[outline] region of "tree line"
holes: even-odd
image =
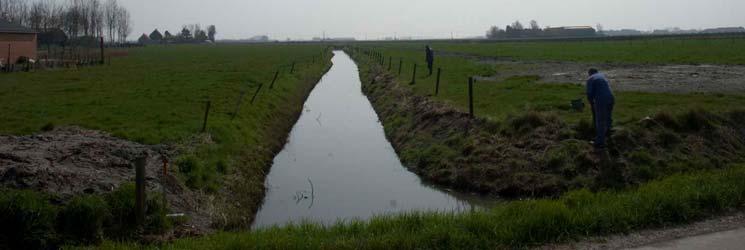
[[[0,19],[25,26],[40,32],[40,40],[44,40],[45,34],[51,37],[53,43],[59,43],[61,38],[59,33],[64,33],[64,40],[84,37],[105,37],[109,43],[124,43],[132,30],[131,16],[128,10],[118,4],[117,0],[70,0],[59,1],[51,0],[0,0]]]
[[[209,40],[214,43],[217,32],[215,25],[209,25],[206,30],[202,28],[200,24],[191,24],[187,25],[183,25],[180,33],[175,35],[166,30],[163,34],[157,28],[149,35],[143,33],[137,41],[142,44],[163,43],[201,43]]]
[[[486,33],[486,37],[489,39],[512,38],[524,38],[547,37],[576,37],[593,36],[597,35],[596,30],[588,26],[571,27],[541,28],[541,27],[536,20],[531,20],[528,26],[523,25],[520,21],[516,21],[502,29],[496,26],[492,26]],[[598,25],[598,29],[601,30],[602,25]]]

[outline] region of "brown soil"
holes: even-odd
[[[172,150],[165,146],[149,146],[113,137],[107,133],[74,127],[66,127],[28,136],[0,136],[0,186],[9,188],[30,189],[52,194],[63,202],[74,196],[84,194],[102,194],[110,192],[126,182],[134,182],[134,159],[143,154],[147,155],[146,175],[147,189],[153,192],[165,193],[172,213],[183,213],[191,218],[190,224],[185,226],[191,230],[201,231],[209,228],[209,218],[199,207],[200,195],[191,191],[176,178],[172,168],[168,170],[168,175],[163,174],[164,160],[168,160]]]

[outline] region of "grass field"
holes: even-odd
[[[309,75],[319,76],[327,65],[320,63],[312,64],[312,68],[307,67],[315,55],[318,63],[325,47],[318,46],[217,46],[213,47],[195,46],[151,47],[132,50],[129,57],[114,60],[113,65],[60,71],[4,75],[0,90],[0,105],[3,111],[0,134],[29,134],[38,131],[48,123],[56,126],[75,125],[107,131],[116,136],[148,144],[175,144],[186,143],[200,133],[206,100],[212,102],[207,130],[215,144],[199,146],[194,154],[203,165],[216,166],[220,161],[232,167],[234,158],[248,145],[261,145],[270,140],[267,125],[289,103],[297,105],[305,86],[298,83]],[[278,68],[283,70],[273,90],[265,86],[254,105],[247,103],[260,84],[268,85]],[[230,119],[242,90],[247,94],[236,120]],[[219,187],[213,181],[193,180],[194,187],[215,189]],[[288,73],[293,61],[307,63],[297,65],[294,75]]]
[[[631,40],[554,41],[485,42],[434,42],[428,43],[439,52],[451,52],[493,57],[508,58],[518,60],[549,60],[606,63],[629,63],[644,64],[648,63],[675,64],[745,64],[745,37],[705,38],[638,38]],[[418,42],[386,43],[373,45],[377,47],[382,47],[412,50],[422,53],[425,43]]]

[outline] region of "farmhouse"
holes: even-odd
[[[24,58],[35,59],[37,55],[37,32],[31,29],[15,24],[0,20],[0,59],[2,59],[2,64],[16,64],[20,58]]]

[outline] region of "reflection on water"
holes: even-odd
[[[382,126],[370,103],[362,93],[357,66],[345,53],[336,50],[331,69],[311,93],[305,105],[303,113],[295,126],[285,147],[275,158],[266,182],[268,190],[264,202],[257,215],[254,226],[259,227],[307,220],[324,223],[333,223],[338,220],[365,219],[377,214],[411,211],[460,211],[472,209],[471,203],[449,194],[424,185],[417,176],[403,167],[390,143],[386,140]]]

